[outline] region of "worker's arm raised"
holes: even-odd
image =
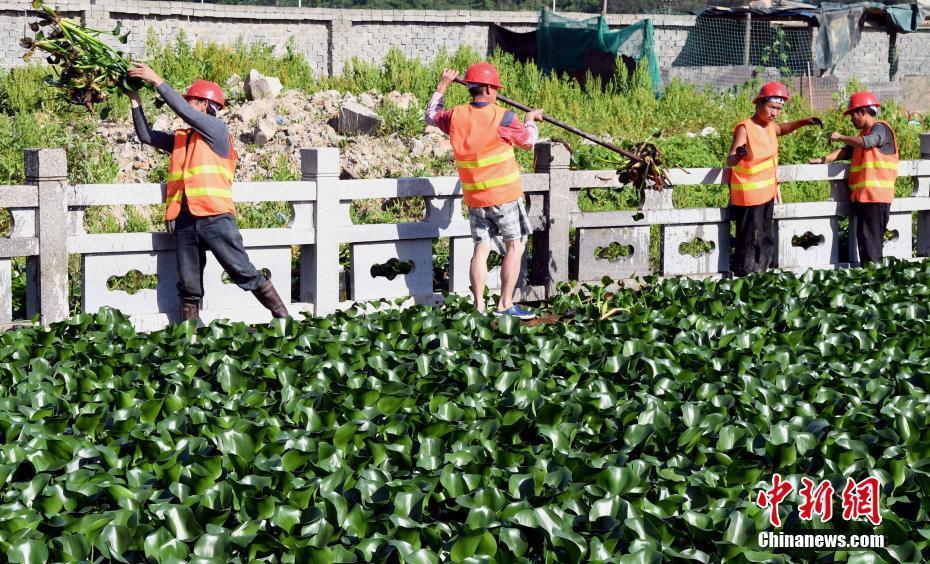
[[[776,124],[778,130],[777,134],[780,136],[789,134],[798,129],[805,126],[816,126],[823,127],[823,122],[818,117],[809,117],[809,118]]]
[[[444,94],[448,86],[454,81],[458,74],[454,69],[444,69],[443,73],[434,93],[429,101],[427,105],[425,119],[427,125],[437,127],[446,134],[450,132],[451,118],[451,111],[444,111]]]
[[[169,153],[173,150],[174,136],[172,132],[157,131],[152,129],[144,113],[138,92],[132,92],[128,94],[131,101],[132,113],[132,117],[135,131],[140,142]]]
[[[444,94],[448,86],[452,84],[458,76],[458,72],[453,69],[445,68],[442,73],[438,85],[437,83],[436,92],[440,94]]]

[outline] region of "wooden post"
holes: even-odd
[[[750,66],[750,58],[751,36],[752,23],[751,12],[747,12],[745,27],[744,38],[743,66]]]

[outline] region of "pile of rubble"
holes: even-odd
[[[333,90],[317,92],[310,95],[294,90],[283,90],[279,79],[263,76],[253,70],[245,80],[234,75],[225,86],[230,103],[218,116],[228,124],[240,157],[236,175],[238,181],[262,180],[271,178],[285,168],[292,174],[298,174],[300,149],[314,147],[339,147],[341,151],[342,177],[347,178],[373,178],[410,176],[418,174],[453,174],[451,148],[445,135],[434,128],[424,128],[421,134],[409,137],[386,131],[384,115],[397,115],[422,118],[423,107],[413,94],[394,91],[384,95],[374,91],[354,95]],[[154,169],[164,170],[164,156],[138,143],[131,123],[104,122],[97,131],[110,145],[120,168],[117,183],[150,182],[156,177]],[[185,127],[184,123],[166,107],[148,119],[154,119],[153,129],[168,131]],[[245,102],[234,102],[244,94]]]

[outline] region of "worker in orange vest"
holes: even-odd
[[[734,254],[731,269],[734,275],[741,276],[754,272],[761,272],[773,265],[775,254],[775,245],[773,217],[775,199],[780,199],[777,176],[778,156],[778,137],[792,132],[803,126],[815,125],[822,126],[821,119],[814,117],[783,123],[776,123],[789,96],[786,86],[775,81],[763,85],[755,99],[755,115],[737,124],[733,132],[733,141],[725,163],[730,169],[730,215],[736,224],[736,250]]]
[[[487,262],[493,242],[499,254],[504,254],[501,270],[501,294],[494,315],[511,315],[523,319],[532,319],[536,315],[531,311],[513,303],[513,294],[520,271],[527,238],[532,231],[523,200],[519,167],[512,147],[531,150],[539,137],[535,122],[542,118],[542,109],[526,112],[525,122],[521,123],[513,112],[496,105],[497,91],[503,87],[498,73],[493,64],[482,62],[469,66],[464,78],[472,98],[471,103],[444,110],[444,92],[459,74],[454,70],[446,68],[427,107],[426,124],[436,126],[449,135],[466,204],[469,208],[471,232],[475,247],[470,269],[471,284],[477,310],[485,312],[484,293],[487,274]]]
[[[288,311],[271,282],[255,268],[246,254],[236,222],[231,188],[237,161],[237,155],[227,125],[216,117],[216,112],[226,104],[223,92],[217,84],[202,80],[196,81],[183,97],[173,89],[147,65],[134,61],[129,72],[130,76],[141,79],[152,85],[174,112],[191,127],[171,132],[153,131],[145,117],[138,93],[130,93],[135,130],[141,142],[170,153],[165,220],[169,234],[174,234],[177,247],[176,257],[179,277],[180,317],[181,321],[198,318],[203,292],[203,275],[207,249],[212,252],[234,283],[244,290],[252,291],[262,305],[269,309],[276,318],[287,317]]]
[[[840,160],[851,160],[848,181],[853,214],[856,220],[856,238],[860,263],[881,262],[883,257],[884,235],[888,225],[898,171],[899,151],[895,133],[888,123],[877,118],[880,103],[872,92],[857,92],[850,97],[846,114],[859,132],[859,136],[847,136],[834,131],[830,136],[830,141],[844,143],[845,147],[832,152],[824,157],[813,159],[811,163],[828,163]]]

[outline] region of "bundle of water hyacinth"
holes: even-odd
[[[85,106],[91,111],[96,103],[104,102],[112,94],[118,94],[137,90],[142,86],[142,82],[128,76],[129,60],[100,38],[110,36],[120,43],[126,44],[129,32],[123,33],[120,25],[110,32],[91,29],[74,20],[62,17],[40,0],[33,0],[32,8],[39,11],[39,19],[29,25],[36,37],[21,40],[22,46],[28,50],[22,58],[28,63],[38,50],[47,53],[46,59],[56,74],[46,78],[48,83],[58,89],[68,102]]]
[[[666,158],[655,144],[648,142],[642,142],[633,146],[631,152],[642,160],[630,160],[622,167],[617,170],[619,181],[623,184],[630,184],[640,189],[649,188],[660,191],[671,183],[668,177]]]

